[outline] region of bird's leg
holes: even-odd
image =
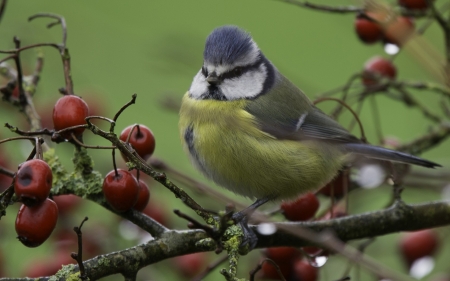
[[[261,199],[257,199],[253,204],[243,210],[240,211],[233,214],[232,218],[235,222],[237,224],[242,228],[243,234],[243,239],[241,245],[242,246],[249,244],[250,250],[256,246],[258,240],[256,235],[248,226],[248,221],[251,216],[256,209],[270,200],[272,198],[266,197]]]

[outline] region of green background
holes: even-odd
[[[5,14],[0,23],[0,50],[13,48],[12,37],[19,36],[23,46],[42,42],[62,42],[60,27],[44,28],[51,20],[41,18],[27,23],[28,16],[41,12],[49,12],[64,16],[68,26],[68,46],[72,60],[72,75],[76,93],[92,104],[102,107],[104,115],[111,117],[134,93],[138,94],[137,103],[123,113],[117,125],[118,130],[134,123],[146,124],[156,135],[156,155],[174,167],[208,183],[190,164],[181,147],[177,129],[178,115],[160,104],[167,96],[179,100],[189,87],[193,77],[201,66],[205,38],[215,27],[227,24],[237,25],[249,31],[265,54],[282,72],[312,98],[323,92],[343,85],[353,73],[361,70],[366,60],[375,55],[385,55],[381,44],[363,45],[354,33],[354,14],[341,15],[304,9],[278,1],[260,0],[235,0],[117,1],[106,0],[84,1],[49,0],[45,1],[16,0],[9,2]],[[408,141],[423,134],[431,125],[418,111],[379,96],[378,101],[384,134]],[[0,223],[0,249],[5,253],[9,276],[19,277],[27,262],[35,256],[45,256],[51,246],[49,241],[37,249],[24,248],[14,237],[13,223],[16,205]],[[44,68],[35,98],[36,107],[43,116],[50,114],[54,103],[60,96],[57,89],[64,86],[61,59],[54,49],[45,48]],[[356,192],[350,196],[351,214],[382,208],[390,199],[390,190],[387,186],[375,190]],[[416,57],[403,51],[395,60],[399,79],[437,82],[436,78],[425,70]],[[396,252],[397,234],[376,239],[376,246],[368,247],[368,253],[384,264],[406,272]],[[85,214],[92,219],[85,225],[86,229],[98,222],[109,226],[110,236],[117,237],[117,220],[107,212],[91,203],[85,203],[86,208],[79,210],[71,220],[75,226]],[[170,214],[170,209],[179,208],[188,212],[164,187],[153,184],[151,202],[163,202],[173,224],[179,228],[185,228],[185,222]],[[170,263],[164,262],[160,265],[151,265],[139,275],[142,280],[175,280],[180,277],[169,269]],[[321,271],[322,280],[339,279],[344,260],[334,255]],[[26,128],[23,117],[3,101],[0,105],[0,120]],[[29,151],[28,146],[15,143],[5,145],[13,167],[24,160]],[[450,147],[448,142],[422,156],[449,167],[448,151]],[[439,198],[439,194],[421,189],[407,189],[405,197],[409,203]],[[441,31],[434,23],[424,36],[440,54],[444,49]],[[106,151],[91,151],[98,168],[103,174],[112,169],[110,153]],[[440,112],[439,96],[430,92],[414,92],[415,96],[435,112]],[[363,107],[362,119],[370,142],[376,142],[370,106]],[[26,72],[30,73],[34,67],[36,51],[23,52],[22,61]],[[65,164],[70,167],[71,146],[62,143],[57,148]],[[120,250],[137,242],[117,240],[108,243],[107,251]],[[260,254],[256,252],[243,259],[242,274],[247,274],[247,266],[255,266]],[[349,5],[356,1],[314,1],[332,5]],[[438,254],[438,271],[444,270],[444,248]],[[210,202],[206,199],[205,206],[216,210],[227,202]],[[86,136],[86,143],[107,144],[98,138]],[[6,129],[0,129],[0,138],[12,136]],[[219,280],[218,272],[214,272],[207,280]],[[370,280],[374,278],[363,270],[363,279]],[[205,197],[194,193],[195,198],[201,201]],[[416,21],[417,26],[424,23],[424,19]],[[242,202],[251,203],[246,199],[236,198]],[[324,104],[322,108],[329,109],[330,105]],[[441,230],[441,236],[445,235],[446,230]]]

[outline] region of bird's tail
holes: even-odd
[[[361,154],[369,158],[398,162],[417,165],[429,168],[441,167],[441,165],[409,154],[376,146],[366,144],[358,143],[348,143],[344,145],[347,151],[353,153],[357,154]]]

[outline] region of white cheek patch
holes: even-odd
[[[244,98],[251,98],[255,97],[260,94],[263,89],[264,83],[267,77],[267,71],[265,66],[262,63],[258,69],[257,69],[246,72],[240,76],[235,78],[230,79],[226,79],[221,83],[220,88],[223,94],[228,100],[232,100]]]
[[[208,84],[209,85],[204,76],[202,73],[201,69],[196,75],[194,78],[190,88],[189,91],[192,97],[196,98],[200,98],[200,96],[206,92],[207,92],[208,88]]]

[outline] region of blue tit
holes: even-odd
[[[243,227],[246,238],[252,247],[256,245],[255,235],[246,228],[248,217],[254,209],[268,201],[292,198],[307,192],[316,190],[332,180],[341,168],[357,155],[371,158],[417,165],[432,168],[440,165],[405,153],[366,144],[354,136],[334,120],[315,106],[302,91],[281,74],[276,68],[264,55],[248,33],[235,26],[224,26],[213,30],[206,40],[203,65],[195,76],[188,92],[184,95],[180,111],[179,129],[183,144],[193,164],[208,178],[233,192],[250,198],[257,199],[255,203],[243,211],[234,214],[233,219]]]

